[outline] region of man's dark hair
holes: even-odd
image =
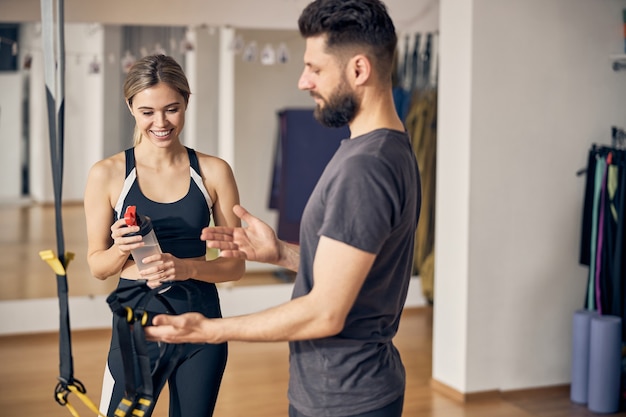
[[[305,38],[326,35],[326,45],[329,52],[335,50],[339,51],[353,47],[366,47],[366,52],[381,79],[391,79],[392,68],[397,41],[397,37],[394,25],[388,13],[385,5],[379,0],[315,0],[304,9],[298,21],[300,33]]]

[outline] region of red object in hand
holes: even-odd
[[[137,225],[136,216],[136,206],[132,205],[133,206],[128,206],[124,215],[124,218],[127,226],[135,226]]]

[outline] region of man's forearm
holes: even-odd
[[[300,261],[300,246],[297,244],[290,243],[283,241],[279,241],[279,259],[277,265],[290,270],[297,272],[299,267]]]

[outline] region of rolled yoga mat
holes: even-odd
[[[591,319],[600,315],[596,312],[591,310],[583,309],[575,312],[573,316],[572,327],[572,350],[571,375],[570,398],[572,402],[580,404],[587,404],[588,398],[588,386],[590,337]]]
[[[589,369],[588,398],[587,406],[590,411],[597,413],[615,413],[619,409],[621,361],[621,317],[606,315],[592,318],[590,330]]]

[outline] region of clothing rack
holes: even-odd
[[[625,144],[626,134],[623,129],[612,127],[612,145],[592,145],[588,152],[582,222],[579,264],[589,266],[586,295],[584,301],[584,307],[588,310],[596,311],[602,315],[614,315],[622,318],[622,341],[626,343],[626,148]]]
[[[422,201],[420,217],[415,236],[413,274],[419,275],[423,294],[430,304],[434,299],[434,228],[437,136],[437,83],[438,61],[438,31],[433,32],[408,34],[400,38],[397,54],[393,93],[395,106],[411,138],[412,146],[420,168]]]
[[[432,32],[424,33],[419,32],[412,34],[407,34],[399,39],[404,44],[398,48],[397,54],[396,71],[394,75],[395,80],[394,85],[409,91],[413,91],[417,88],[421,89],[435,86],[437,82],[437,50],[438,32]]]
[[[418,93],[437,90],[438,58],[438,32],[434,32],[407,34],[399,37],[399,42],[394,63],[395,67],[392,78],[394,101],[399,116],[404,123]]]
[[[603,151],[614,150],[626,150],[626,130],[612,125],[611,130],[611,145],[601,145],[593,144],[591,151],[600,150],[602,147]],[[576,173],[576,176],[580,176],[587,173],[588,167],[579,169]]]
[[[612,126],[611,130],[612,146],[618,149],[626,149],[626,132],[624,129],[616,127],[617,126]]]

